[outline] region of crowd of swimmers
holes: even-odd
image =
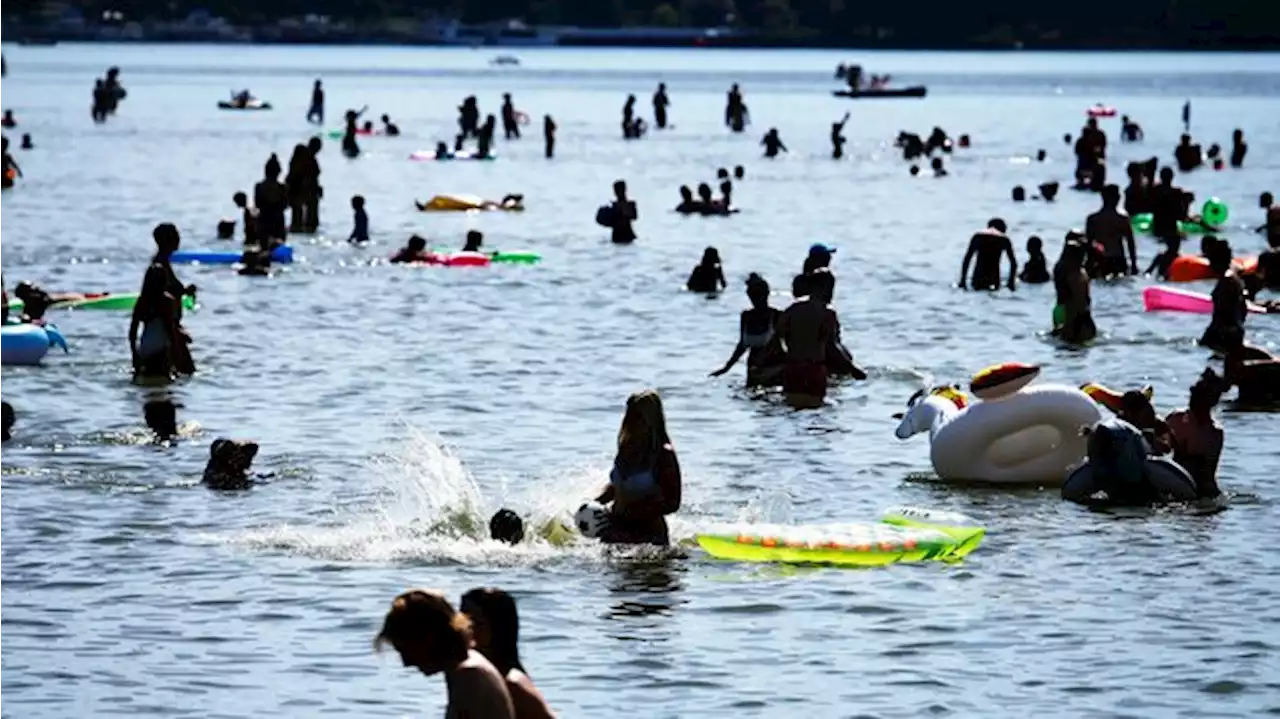
[[[732,180],[727,169],[721,167],[717,172],[717,179],[719,183],[720,198],[714,197],[712,187],[707,183],[699,183],[696,198],[694,192],[688,185],[681,186],[679,190],[681,199],[674,210],[683,215],[724,216],[738,212],[732,203],[733,179],[742,180],[745,176],[745,169],[739,165],[734,168]]]

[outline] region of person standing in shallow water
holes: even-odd
[[[777,335],[785,350],[785,361],[782,372],[782,385],[788,404],[797,409],[811,409],[823,406],[827,391],[827,355],[830,344],[839,341],[840,329],[838,316],[823,298],[832,296],[834,289],[834,278],[827,268],[818,268],[813,273],[798,275],[793,280],[792,290],[794,301],[780,316],[776,329]]]
[[[320,78],[314,81],[310,105],[306,118],[309,123],[321,125],[324,123],[324,101],[325,95]]]
[[[771,128],[762,139],[761,143],[765,148],[765,157],[770,158],[775,158],[781,152],[790,152],[782,141],[776,128]]]
[[[624,139],[635,139],[636,135],[634,130],[635,126],[634,122],[636,98],[634,94],[630,94],[627,98],[622,111],[622,127]]]
[[[655,125],[658,130],[666,129],[668,120],[667,109],[671,105],[667,92],[665,83],[659,83],[658,87],[653,97],[653,101]]]
[[[390,645],[400,656],[404,666],[416,668],[427,676],[444,673],[448,696],[447,719],[516,719],[515,708],[504,677],[482,654],[473,648],[472,624],[466,615],[456,611],[443,595],[433,590],[414,589],[396,597],[374,642],[375,649]]]
[[[998,290],[1000,286],[1000,260],[1002,255],[1007,256],[1010,264],[1007,286],[1012,291],[1016,289],[1017,264],[1012,244],[1007,235],[1007,225],[1001,218],[992,218],[986,228],[974,234],[964,257],[959,285],[961,289],[971,288],[975,290],[986,291]],[[971,284],[966,286],[970,264],[976,258]]]
[[[1058,306],[1062,313],[1062,325],[1054,329],[1054,334],[1061,340],[1070,344],[1082,344],[1090,341],[1096,337],[1097,331],[1091,313],[1090,278],[1084,267],[1086,248],[1083,242],[1085,238],[1079,233],[1073,232],[1068,234],[1062,253],[1052,272]]]
[[[554,155],[557,126],[551,115],[544,115],[544,128],[545,158],[552,159]]]
[[[747,358],[746,387],[772,387],[780,383],[783,357],[782,347],[776,333],[776,328],[781,312],[769,305],[770,286],[759,274],[752,273],[746,281],[746,294],[753,307],[741,313],[739,340],[729,360],[719,369],[711,373],[711,377],[718,377],[728,372],[745,354]]]
[[[748,119],[748,111],[738,84],[734,82],[727,96],[725,115],[725,123],[734,132],[743,132]]]
[[[638,219],[638,211],[636,203],[627,197],[627,187],[625,181],[620,180],[615,182],[613,186],[615,198],[608,209],[611,217],[611,241],[615,244],[629,244],[638,239],[632,224]]]
[[[844,128],[850,117],[850,113],[846,112],[844,116],[840,122],[832,124],[831,134],[832,150],[832,155],[833,159],[841,159],[844,153],[843,148],[847,140],[842,133]]]
[[[471,620],[475,649],[485,656],[505,679],[507,688],[513,702],[516,719],[554,719],[555,715],[521,663],[519,655],[519,621],[515,600],[503,590],[494,588],[472,589],[461,597],[460,609]]]
[[[682,476],[677,456],[667,432],[664,409],[659,394],[653,390],[645,390],[629,396],[617,439],[617,451],[607,487],[595,501],[610,506],[608,525],[600,536],[601,541],[612,544],[649,544],[663,546],[669,545],[669,529],[665,518],[679,510],[682,498]]]
[[[510,92],[502,94],[504,100],[501,109],[504,137],[508,140],[520,138],[519,124],[516,110],[513,104]]]
[[[274,245],[284,242],[287,237],[285,213],[288,202],[288,188],[278,180],[282,169],[277,157],[273,152],[264,167],[264,178],[254,187],[254,206],[258,209],[259,215],[258,227],[260,239],[263,249],[270,250]]]
[[[356,138],[359,118],[368,109],[366,105],[360,111],[348,110],[345,114],[345,129],[342,141],[342,149],[344,154],[351,159],[361,154]]]

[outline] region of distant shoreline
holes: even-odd
[[[1263,42],[1239,44],[1157,44],[1146,45],[1042,43],[1007,44],[976,41],[948,44],[926,43],[870,43],[844,42],[822,38],[787,38],[756,35],[718,38],[713,42],[698,42],[675,38],[627,38],[591,39],[567,38],[554,43],[465,43],[422,40],[404,37],[360,34],[352,37],[252,37],[248,38],[155,36],[151,37],[86,37],[81,34],[68,36],[55,33],[39,34],[11,34],[5,31],[3,45],[32,47],[53,46],[61,44],[120,44],[227,45],[371,47],[417,47],[483,49],[514,53],[531,49],[562,48],[695,49],[699,50],[742,49],[957,52],[1055,52],[1066,53],[1099,52],[1149,53],[1156,52],[1273,54],[1280,52],[1275,45]]]

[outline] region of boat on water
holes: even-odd
[[[927,86],[910,86],[899,88],[890,88],[862,89],[858,90],[846,89],[833,91],[833,96],[854,99],[889,98],[924,98],[927,93]]]

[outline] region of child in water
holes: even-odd
[[[369,235],[368,218],[365,208],[365,199],[361,195],[357,195],[352,198],[351,203],[354,213],[353,222],[353,230],[347,241],[353,244],[363,244],[369,242]]]
[[[464,252],[481,252],[481,248],[483,243],[483,234],[479,231],[475,230],[471,230],[467,232],[465,244],[462,250]]]
[[[681,200],[675,209],[676,212],[685,215],[693,214],[699,211],[699,204],[694,199],[693,192],[689,186],[685,185],[680,187]]]
[[[765,148],[765,157],[772,158],[776,157],[780,152],[790,152],[780,138],[777,128],[771,128],[762,139],[761,143]]]
[[[8,138],[2,138],[3,164],[2,185],[5,190],[6,189],[13,187],[15,178],[24,176],[21,169],[13,158],[9,153],[9,142]]]
[[[248,205],[246,192],[237,192],[233,197],[234,204],[241,210],[245,245],[256,245],[260,244],[261,239],[258,235],[258,213],[256,209]]]
[[[427,261],[427,243],[426,239],[414,234],[409,239],[406,246],[397,251],[390,259],[390,262],[394,264],[409,263],[417,263]]]
[[[693,269],[686,283],[687,290],[691,292],[714,294],[724,289],[727,285],[722,270],[720,258],[717,248],[707,247],[700,263]]]
[[[1031,236],[1028,240],[1026,246],[1028,254],[1028,260],[1023,266],[1019,278],[1023,282],[1029,284],[1041,284],[1049,282],[1051,278],[1047,268],[1047,261],[1042,249],[1042,240],[1037,236]]]

